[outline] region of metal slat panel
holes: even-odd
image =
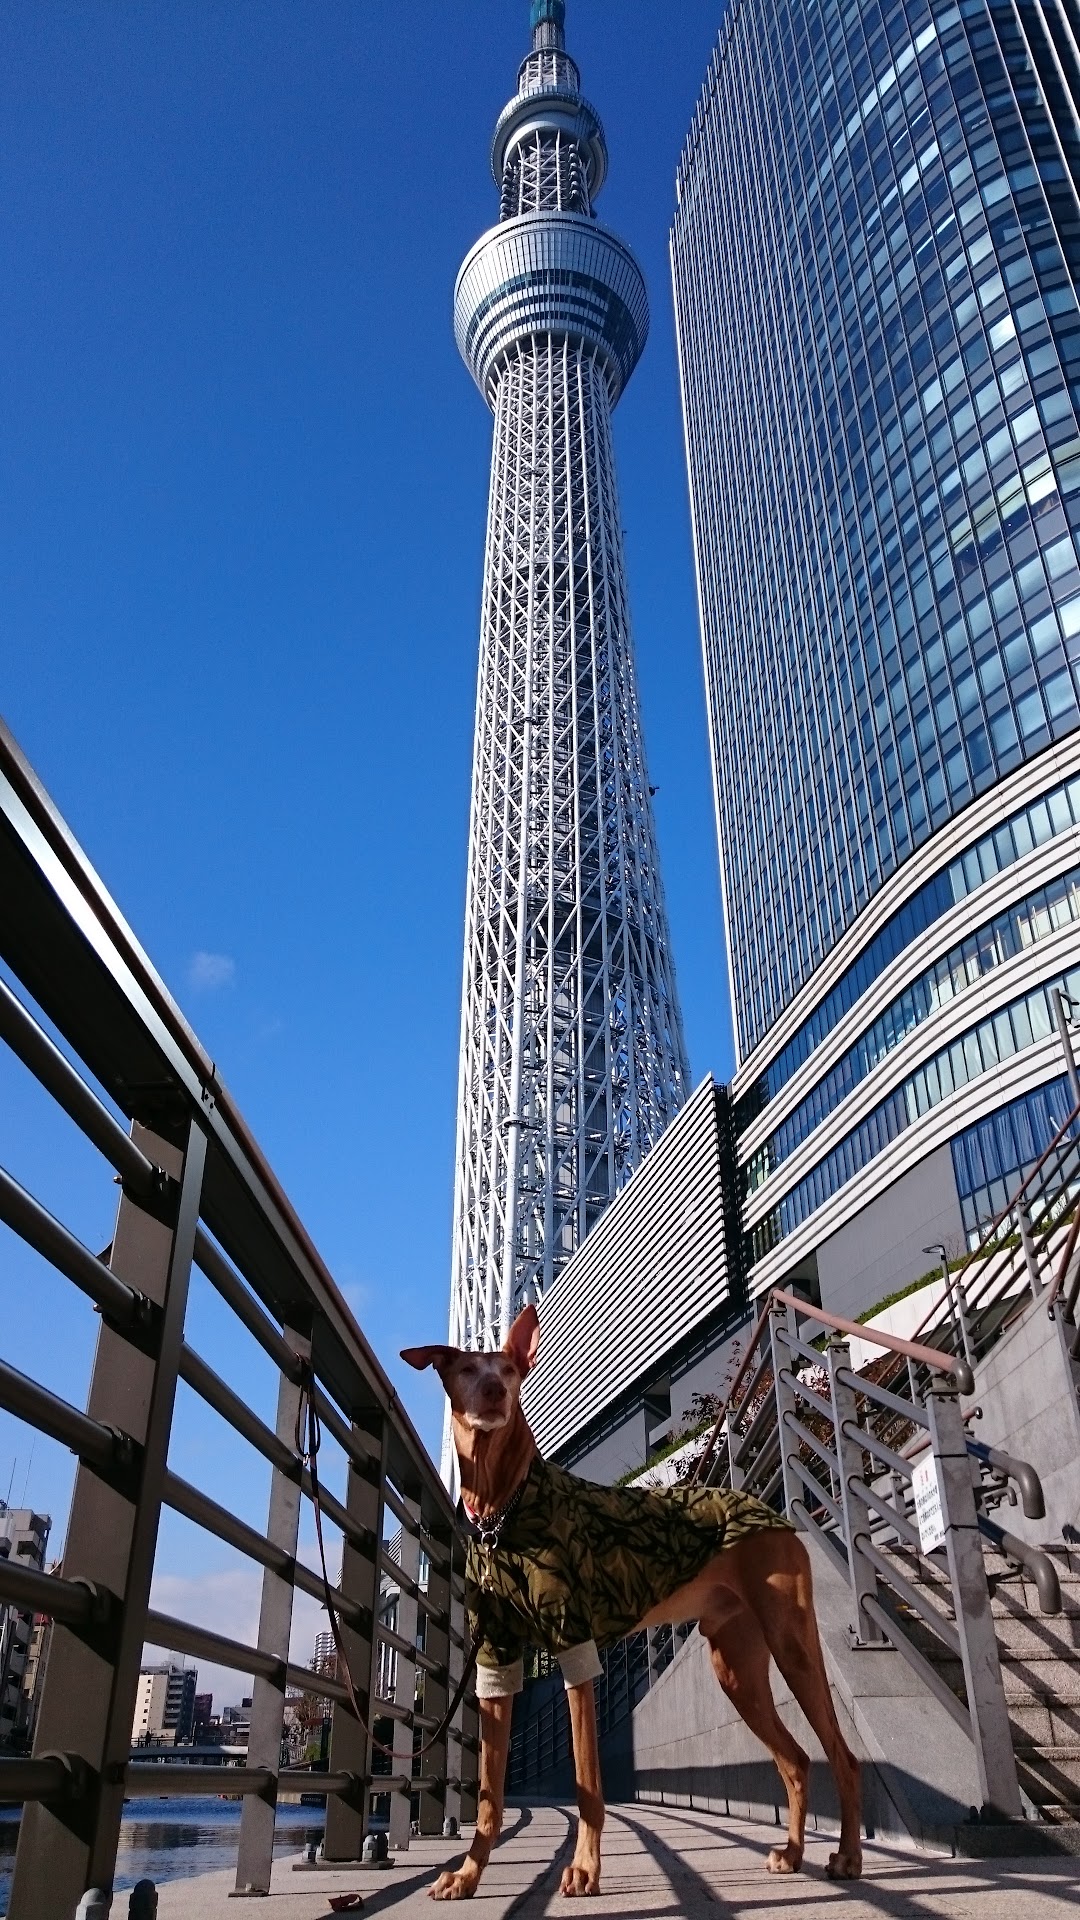
[[[542,1452],[552,1452],[597,1418],[697,1324],[730,1297],[724,1233],[721,1148],[715,1086],[711,1076],[702,1083],[542,1302],[539,1363],[524,1390],[522,1401]]]

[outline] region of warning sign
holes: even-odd
[[[926,1452],[914,1466],[912,1472],[912,1486],[915,1504],[915,1514],[922,1552],[927,1554],[945,1542],[945,1527],[936,1460],[931,1452]]]

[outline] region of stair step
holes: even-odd
[[[1058,1616],[1012,1617],[995,1615],[995,1629],[999,1647],[1004,1658],[1057,1658],[1068,1666],[1080,1660],[1080,1620],[1064,1621]]]
[[[1025,1743],[1044,1749],[1068,1746],[1075,1742],[1080,1731],[1080,1714],[1075,1707],[1053,1705],[1046,1702],[1009,1702],[1009,1718],[1015,1734]]]

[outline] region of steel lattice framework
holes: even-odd
[[[626,247],[596,222],[591,205],[607,166],[602,129],[563,45],[561,0],[535,0],[532,52],[496,131],[492,165],[501,191],[501,220],[470,252],[459,275],[455,307],[457,341],[495,419],[482,615],[467,890],[450,1339],[477,1348],[497,1344],[521,1304],[539,1299],[686,1097],[687,1073],[638,710],[611,427],[611,411],[644,346],[649,316],[642,277]]]

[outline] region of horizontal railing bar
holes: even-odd
[[[190,1623],[153,1612],[147,1614],[145,1638],[148,1643],[204,1659],[242,1673],[256,1675],[344,1705],[349,1705],[348,1688],[326,1674],[285,1662],[246,1643],[237,1642]]]
[[[816,1411],[832,1423],[834,1419],[833,1409],[830,1402],[799,1379],[790,1368],[782,1368],[780,1374],[781,1381],[791,1387],[801,1398],[806,1400]]]
[[[119,1173],[130,1190],[146,1195],[165,1179],[34,1018],[4,982],[0,980],[0,1035],[22,1062]]]
[[[379,1622],[376,1627],[377,1638],[385,1645],[410,1660],[414,1659],[418,1651],[413,1644],[398,1634],[391,1628]]]
[[[224,1542],[287,1580],[292,1580],[295,1566],[293,1557],[193,1486],[168,1470],[166,1474],[162,1498],[165,1504]]]
[[[923,1407],[905,1399],[874,1383],[868,1383],[857,1375],[849,1368],[843,1366],[837,1369],[836,1377],[840,1382],[894,1414],[924,1428],[928,1427],[928,1417]]]
[[[888,1468],[910,1481],[912,1476],[911,1464],[874,1435],[854,1422],[845,1420],[842,1424],[842,1434],[850,1438]]]
[[[739,1423],[756,1394],[761,1389],[764,1376],[771,1371],[773,1360],[771,1345],[766,1344],[758,1363],[746,1384],[737,1406],[729,1398],[728,1428],[738,1434]]]
[[[151,1316],[150,1303],[114,1276],[106,1265],[52,1215],[5,1170],[0,1167],[0,1219],[116,1322],[125,1327]]]
[[[799,1460],[797,1456],[789,1454],[786,1459],[787,1467],[794,1472],[814,1498],[828,1511],[838,1526],[842,1528],[843,1520],[841,1509],[830,1495],[814,1477],[804,1463]]]
[[[293,1480],[300,1479],[301,1463],[297,1453],[277,1436],[186,1342],[182,1349],[179,1368],[180,1376],[201,1398],[275,1467]]]
[[[382,1717],[392,1719],[398,1722],[412,1724],[413,1720],[413,1714],[411,1709],[390,1699],[377,1696],[373,1696],[371,1704],[372,1708],[372,1717]]]
[[[330,1586],[329,1594],[335,1610],[345,1622],[366,1636],[370,1635],[371,1611],[361,1603],[346,1596],[338,1587]],[[321,1603],[325,1605],[326,1591],[321,1575],[298,1559],[293,1564],[293,1585]]]
[[[276,1656],[242,1642],[238,1642],[209,1630],[150,1610],[146,1616],[145,1641],[172,1651],[187,1653],[239,1672],[278,1681],[283,1677],[284,1663]],[[312,1674],[305,1676],[313,1682],[321,1677]]]
[[[839,1462],[836,1454],[806,1428],[790,1410],[785,1410],[783,1417],[783,1425],[825,1463],[834,1474],[839,1475]]]
[[[735,1468],[740,1468],[750,1459],[759,1440],[761,1431],[768,1429],[775,1417],[775,1407],[773,1396],[769,1394],[752,1420],[746,1433],[733,1456]]]
[[[322,1423],[355,1466],[364,1473],[372,1462],[380,1457],[380,1448],[372,1437],[355,1431],[340,1413],[323,1388],[316,1385],[315,1400],[317,1412]]]
[[[300,1364],[297,1355],[225,1257],[200,1224],[196,1231],[195,1261],[207,1278],[280,1370],[293,1382],[300,1379]]]
[[[833,1332],[839,1332],[913,1359],[937,1372],[953,1374],[961,1393],[968,1394],[974,1392],[974,1379],[966,1362],[956,1356],[943,1354],[940,1350],[921,1346],[893,1335],[824,1311],[793,1295],[777,1290],[772,1299],[794,1308],[799,1315],[804,1315]]]
[[[0,1597],[21,1612],[37,1612],[68,1625],[82,1626],[95,1617],[103,1618],[110,1606],[108,1595],[100,1595],[87,1583],[71,1581],[30,1568],[10,1559],[0,1559]]]
[[[757,1497],[766,1505],[771,1505],[774,1496],[783,1486],[783,1469],[782,1464],[778,1463],[770,1478],[761,1489]]]
[[[129,1794],[141,1791],[171,1797],[209,1797],[224,1793],[245,1795],[266,1793],[273,1785],[275,1777],[270,1768],[249,1768],[223,1763],[219,1765],[194,1765],[132,1761],[126,1771],[125,1786]]]
[[[744,1475],[743,1486],[746,1491],[753,1492],[757,1498],[763,1497],[760,1488],[763,1483],[762,1477],[771,1474],[775,1463],[779,1462],[781,1450],[779,1432],[775,1428],[759,1449]]]
[[[290,1663],[285,1667],[286,1685],[312,1694],[317,1698],[329,1699],[351,1709],[351,1703],[347,1686],[326,1673],[316,1673],[309,1669]]]
[[[915,1550],[921,1552],[921,1543],[917,1528],[892,1504],[856,1476],[849,1478],[849,1489],[868,1509],[886,1520],[887,1524],[901,1534]]]
[[[393,1559],[384,1545],[379,1551],[379,1570],[411,1597],[419,1600],[422,1591],[418,1582],[403,1572],[398,1562]]]
[[[376,1628],[377,1637],[380,1641],[403,1657],[414,1662],[421,1671],[443,1678],[446,1674],[446,1664],[434,1658],[380,1622]]]
[[[962,1658],[960,1635],[955,1626],[933,1607],[923,1593],[900,1572],[873,1544],[866,1534],[857,1537],[858,1549],[874,1569],[941,1639],[957,1659]]]
[[[426,1589],[420,1588],[416,1597],[418,1606],[432,1623],[438,1627],[445,1628],[449,1631],[449,1613],[447,1609],[431,1600]]]
[[[0,1757],[0,1802],[58,1801],[78,1796],[78,1780],[73,1768],[60,1755],[49,1755],[34,1759]]]
[[[930,1661],[916,1648],[892,1613],[873,1596],[865,1596],[862,1601],[862,1609],[884,1632],[899,1653],[970,1739],[972,1735],[971,1719],[967,1707],[951,1690]]]
[[[143,1762],[132,1760],[127,1771],[125,1785],[131,1793],[146,1784],[146,1789],[170,1797],[202,1797],[221,1793],[262,1794],[274,1787],[275,1776],[271,1769],[239,1767],[225,1763],[218,1765]],[[346,1772],[316,1773],[301,1769],[284,1769],[276,1777],[277,1791],[344,1796],[360,1792],[366,1777]]]
[[[824,1353],[791,1332],[787,1326],[783,1326],[778,1329],[778,1338],[791,1352],[797,1352],[810,1363],[824,1370],[826,1362]]]
[[[415,1516],[397,1494],[391,1485],[387,1482],[383,1485],[383,1495],[385,1504],[399,1522],[405,1532],[414,1537],[420,1537],[421,1529]]]
[[[323,1774],[296,1769],[283,1769],[278,1776],[278,1792],[321,1793],[337,1797],[358,1793],[365,1784],[366,1776],[344,1771]]]
[[[422,1550],[428,1557],[434,1567],[444,1573],[452,1565],[452,1554],[449,1548],[433,1539],[421,1519],[420,1534],[420,1542]]]
[[[319,1493],[319,1503],[323,1516],[337,1526],[346,1539],[363,1555],[370,1557],[375,1553],[376,1536],[370,1528],[363,1527],[348,1511],[320,1482]],[[314,1492],[310,1474],[305,1467],[300,1482],[303,1493],[314,1502]]]
[[[105,1473],[115,1468],[132,1445],[107,1427],[85,1415],[35,1381],[0,1361],[0,1407],[71,1449],[81,1459]]]

